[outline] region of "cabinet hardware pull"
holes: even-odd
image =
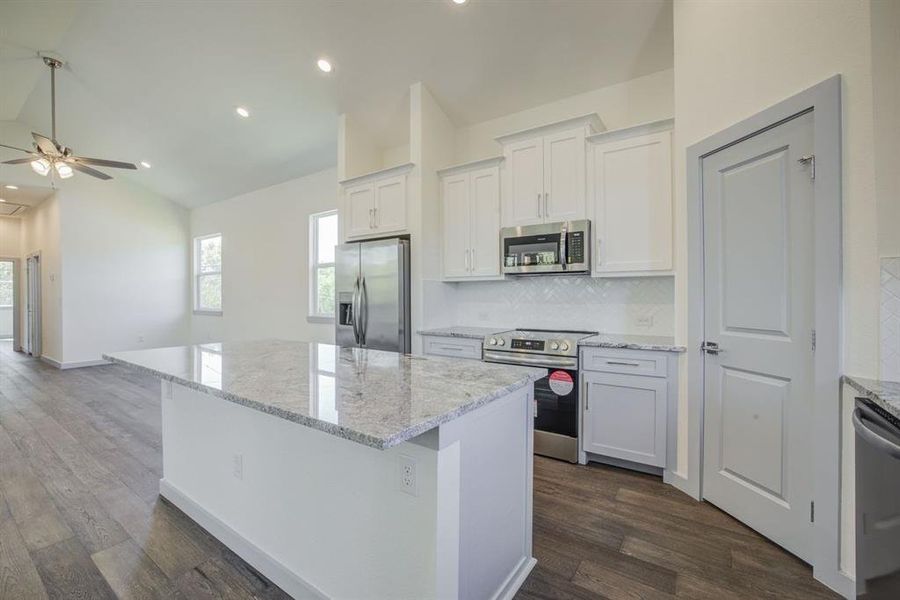
[[[373,210],[373,227],[376,228],[378,227],[378,221],[377,212],[378,208],[376,206]]]
[[[583,392],[585,404],[585,411],[589,411],[589,393],[588,382],[584,380],[583,387]]]
[[[597,240],[597,250],[596,263],[598,266],[603,263],[602,262],[602,255],[601,251],[602,243],[601,239],[598,235]]]
[[[629,366],[637,367],[641,366],[640,363],[632,362],[607,360],[606,363],[610,365],[614,365]]]
[[[368,212],[369,212],[369,226],[371,230],[374,227],[373,222],[373,210],[375,209],[370,208]]]
[[[467,248],[465,251],[464,249],[465,261],[465,271],[469,272],[470,271],[469,262],[469,251]]]
[[[542,199],[542,195],[539,191],[539,193],[537,193],[537,200],[538,216],[541,217],[542,215],[542,207],[541,203]]]
[[[473,247],[473,249],[471,249],[471,270],[473,273],[476,269],[476,251]]]
[[[544,215],[545,217],[549,217],[549,193],[545,191],[544,196]]]

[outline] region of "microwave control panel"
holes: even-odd
[[[585,262],[585,246],[584,231],[576,231],[568,234],[567,239],[568,252],[567,253],[567,263],[572,263],[579,264]]]

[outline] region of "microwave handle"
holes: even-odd
[[[567,267],[567,246],[568,222],[563,223],[562,229],[560,237],[559,248],[559,253],[561,268],[566,271]]]

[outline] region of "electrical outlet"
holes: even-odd
[[[232,468],[234,477],[239,480],[243,480],[243,459],[242,454],[233,454]]]
[[[417,467],[416,460],[410,456],[401,455],[399,459],[399,483],[401,491],[413,496],[418,496],[417,485]]]
[[[636,326],[641,327],[649,328],[653,326],[653,315],[647,315],[645,316],[640,316],[636,318]]]

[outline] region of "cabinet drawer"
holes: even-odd
[[[424,354],[429,355],[447,356],[470,359],[481,360],[482,356],[482,340],[474,339],[431,336],[426,336],[424,339]]]
[[[636,350],[625,350],[587,347],[582,349],[581,366],[582,370],[661,377],[667,377],[667,358],[665,354],[660,352]]]

